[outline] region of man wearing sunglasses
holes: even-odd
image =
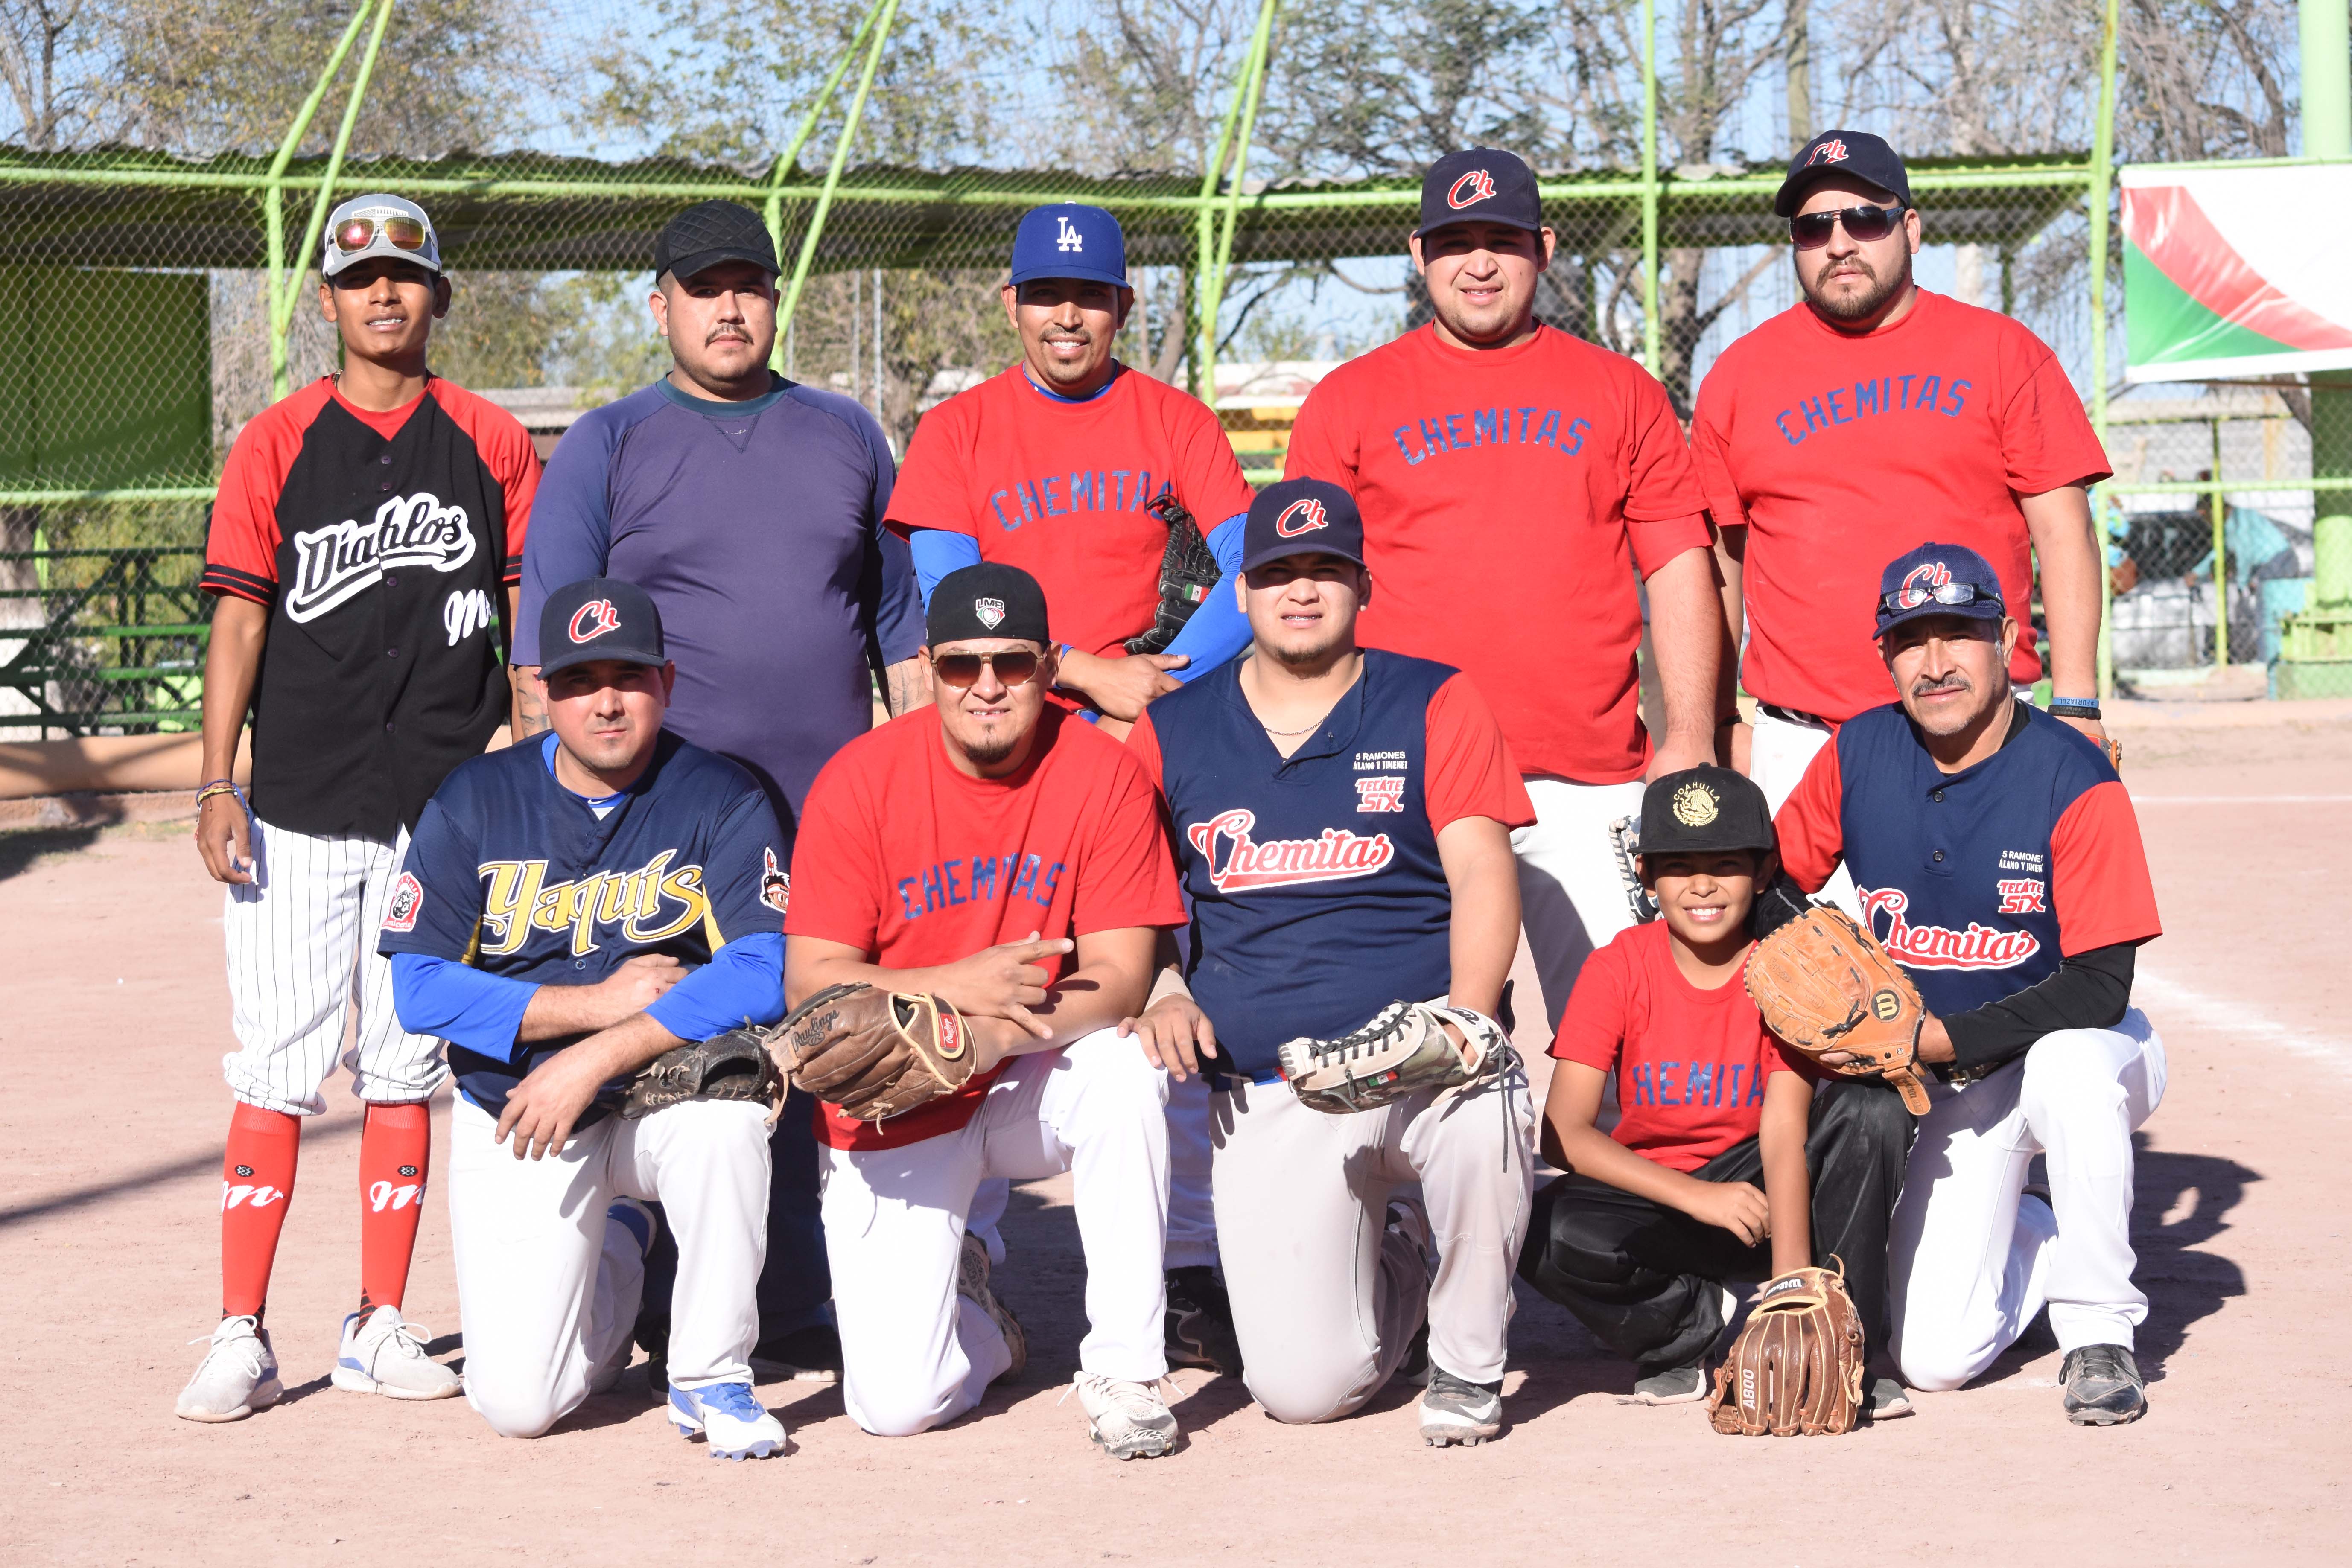
[[[1043,591],[1021,569],[992,561],[956,570],[935,585],[926,617],[936,701],[845,746],[816,780],[803,814],[786,931],[786,998],[794,1006],[830,985],[858,982],[941,998],[964,1015],[982,1071],[961,1091],[876,1124],[821,1107],[825,1230],[842,1339],[845,1409],[868,1433],[907,1437],[955,1418],[1027,1361],[1022,1327],[990,1288],[991,1250],[966,1225],[982,1182],[1071,1173],[1089,1322],[1075,1385],[1097,1444],[1120,1459],[1169,1452],[1177,1423],[1153,1385],[1165,1375],[1163,1253],[1168,1200],[1167,1074],[1116,1027],[1144,1005],[1160,930],[1185,919],[1155,790],[1129,749],[1045,699],[1057,663]]]
[[[1895,558],[1866,601],[1897,700],[1853,716],[1814,758],[1775,820],[1784,868],[1803,892],[1819,891],[1841,863],[1851,873],[1864,921],[1914,979],[1930,1012],[1916,1044],[1933,1079],[1893,1221],[1890,1251],[1895,1348],[1906,1381],[1926,1390],[1956,1389],[1985,1370],[2046,1305],[2063,1359],[2063,1410],[2075,1425],[2125,1424],[2147,1408],[2131,1346],[2148,1303],[2132,1281],[2133,1133],[2160,1103],[2167,1082],[2164,1046],[2131,997],[2137,947],[2161,931],[2133,807],[2106,755],[2074,729],[2011,695],[2018,627],[1997,570],[1974,549],[1931,542]],[[2047,1153],[2048,1197],[2023,1195],[2029,1164]]]
[[[427,800],[453,767],[481,751],[511,707],[499,643],[514,635],[514,589],[541,471],[528,435],[510,414],[429,371],[427,340],[452,301],[434,228],[420,206],[377,193],[338,204],[322,238],[319,307],[341,338],[341,367],[262,412],[241,430],[226,462],[208,530],[201,588],[215,598],[206,666],[196,845],[208,873],[226,888],[223,917],[237,1051],[224,1061],[236,1103],[223,1164],[221,1322],[176,1411],[192,1421],[236,1421],[277,1400],[281,1387],[262,1313],[294,1179],[302,1119],[325,1111],[321,1085],[341,1060],[365,1107],[359,1163],[362,1198],[358,1308],[345,1321],[333,1383],[352,1391],[423,1400],[457,1394],[457,1375],[431,1359],[400,1312],[430,1165],[426,1103],[446,1074],[437,1040],[404,1030],[395,1014],[388,969],[365,939],[384,917],[406,842]],[[250,793],[232,781],[249,715],[253,737]],[[346,1013],[358,1003],[357,1041],[344,1051]]]
[[[1753,731],[1726,730],[1725,759],[1741,762],[1777,807],[1839,724],[1885,701],[1885,677],[1861,610],[1870,602],[1868,565],[1931,538],[1968,545],[1997,566],[2007,602],[2028,604],[2038,557],[2056,715],[2095,740],[2104,740],[2095,685],[2102,563],[2091,529],[2087,488],[2109,471],[2074,388],[2051,350],[2021,322],[1918,287],[1912,264],[1924,235],[1901,158],[1868,132],[1832,130],[1816,137],[1792,159],[1774,208],[1790,225],[1800,301],[1727,348],[1696,396],[1690,441],[1715,524],[1732,648],[1747,634],[1744,662],[1727,660],[1722,714],[1733,725],[1728,677],[1734,674],[1761,706]],[[2032,635],[2020,636],[2009,674],[2022,687],[2044,674]]]
[[[839,747],[871,726],[871,679],[878,678],[894,713],[923,701],[919,605],[905,544],[882,527],[896,469],[879,423],[852,397],[789,382],[770,369],[776,336],[777,256],[762,219],[742,204],[713,200],[682,211],[656,237],[649,307],[675,362],[663,380],[581,417],[552,455],[523,572],[517,664],[536,663],[537,606],[563,583],[609,574],[640,584],[661,608],[681,670],[667,722],[678,735],[744,766],[765,788],[789,840],[811,781]],[[839,1367],[816,1211],[816,1157],[803,1109],[777,1124],[771,1238],[761,1288],[762,1370],[829,1378]],[[643,1332],[649,1350],[660,1351],[670,1249],[662,1244]],[[545,721],[526,714],[526,732]]]

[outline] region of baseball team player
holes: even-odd
[[[2108,475],[2108,464],[2076,393],[2052,350],[2020,321],[1917,287],[1911,266],[1924,234],[1900,157],[1868,132],[1832,130],[1814,138],[1792,160],[1774,209],[1789,221],[1801,301],[1731,344],[1716,361],[1698,391],[1690,434],[1695,461],[1715,525],[1732,648],[1747,634],[1745,663],[1726,664],[1761,705],[1752,732],[1727,737],[1777,810],[1839,724],[1885,701],[1885,679],[1863,612],[1870,601],[1872,566],[1931,538],[1968,546],[1996,564],[2007,603],[2026,606],[2037,559],[2050,647],[2051,712],[2103,742],[2095,673],[2104,564],[2092,531],[2087,486]],[[2010,663],[2011,681],[2030,687],[2043,673],[2032,634],[2021,634]]]
[[[666,732],[663,716],[677,675],[652,598],[626,581],[591,578],[546,597],[536,650],[551,732],[464,764],[437,790],[417,827],[379,939],[404,1024],[447,1041],[459,1092],[451,1117],[450,1216],[471,1404],[501,1436],[534,1437],[618,1377],[628,1359],[655,1224],[676,1230],[678,1258],[668,1368],[668,1414],[681,1432],[706,1437],[714,1458],[763,1457],[782,1449],[784,1429],[753,1397],[751,1366],[770,1176],[768,1107],[758,1101],[688,1099],[630,1120],[612,1113],[634,1073],[676,1046],[782,1017],[783,838],[763,789],[740,767]]]
[[[1315,388],[1300,411],[1286,458],[1286,476],[1329,479],[1351,494],[1367,519],[1366,561],[1380,588],[1359,632],[1364,644],[1435,659],[1465,671],[1491,702],[1534,803],[1537,821],[1515,831],[1525,926],[1551,1021],[1557,1022],[1584,957],[1632,921],[1606,830],[1639,809],[1642,779],[1710,758],[1722,622],[1705,506],[1664,389],[1638,364],[1535,319],[1536,281],[1554,253],[1532,173],[1510,152],[1475,148],[1439,159],[1426,173],[1411,252],[1429,290],[1433,321],[1339,368]],[[1654,753],[1639,711],[1637,668],[1644,593],[1666,708],[1664,743]]]
[[[239,1050],[224,1060],[236,1103],[223,1160],[221,1322],[175,1408],[192,1421],[235,1421],[277,1401],[283,1390],[263,1316],[276,1246],[294,1186],[302,1117],[323,1113],[322,1085],[341,1058],[366,1108],[361,1146],[362,1255],[359,1307],[345,1320],[332,1379],[337,1387],[419,1400],[456,1395],[457,1375],[431,1360],[400,1311],[428,1176],[428,1099],[446,1074],[436,1040],[404,1030],[395,1015],[387,968],[371,951],[411,829],[449,768],[482,749],[510,709],[499,644],[512,635],[513,587],[540,472],[528,435],[510,415],[428,371],[427,339],[451,301],[432,224],[419,206],[391,194],[363,194],[338,205],[325,228],[319,298],[343,345],[342,367],[267,409],[240,432],[224,467],[199,585],[215,600],[205,672],[197,846],[208,873],[223,884],[227,974]],[[238,791],[232,772],[248,715],[252,727],[251,789]],[[347,1012],[358,1004],[356,1043],[343,1051]]]
[[[1154,698],[1220,666],[1249,641],[1248,626],[1226,591],[1210,591],[1162,653],[1128,654],[1124,643],[1152,627],[1170,528],[1146,504],[1170,495],[1194,516],[1226,579],[1237,573],[1243,521],[1253,495],[1213,411],[1183,392],[1119,362],[1113,350],[1131,305],[1122,233],[1113,214],[1099,207],[1056,204],[1030,210],[1017,227],[1003,302],[1023,346],[1022,362],[929,412],[919,425],[888,507],[892,527],[907,534],[925,594],[946,573],[983,559],[1012,563],[1036,576],[1057,612],[1059,692],[1119,736]],[[1210,1190],[1209,1104],[1205,1083],[1195,1076],[1171,1086],[1171,1187],[1168,1244],[1169,1352],[1173,1362],[1238,1372],[1229,1314],[1213,1270],[1218,1250]],[[972,1222],[1003,1261],[992,1222],[1003,1190],[985,1192]]]
[[[1508,834],[1535,817],[1496,720],[1468,679],[1445,664],[1356,645],[1355,622],[1372,593],[1362,521],[1346,490],[1315,479],[1272,485],[1252,505],[1234,594],[1253,632],[1249,654],[1153,703],[1129,742],[1164,795],[1195,917],[1189,962],[1162,970],[1150,1007],[1125,1023],[1175,1075],[1217,1067],[1213,1184],[1222,1255],[1250,1393],[1278,1421],[1318,1422],[1352,1414],[1402,1369],[1425,1379],[1420,1429],[1430,1444],[1476,1443],[1499,1433],[1511,1274],[1528,1217],[1533,1115],[1517,1064],[1459,1091],[1429,1089],[1351,1115],[1312,1109],[1285,1085],[1276,1050],[1295,1038],[1340,1038],[1401,998],[1496,1013],[1518,939],[1517,883]]]
[[[862,1122],[824,1106],[824,1218],[843,1343],[845,1407],[866,1431],[888,1437],[923,1432],[974,1407],[990,1384],[1026,1364],[1024,1331],[990,1288],[991,1253],[964,1223],[976,1191],[990,1177],[1029,1179],[1069,1171],[1086,1263],[1087,1321],[1075,1385],[1097,1443],[1119,1459],[1169,1452],[1178,1424],[1154,1385],[1164,1375],[1162,1262],[1167,1200],[1166,1073],[1116,1027],[1144,1003],[1160,933],[1184,919],[1156,796],[1135,756],[1045,698],[1056,667],[1045,594],[1026,571],[993,561],[950,572],[930,596],[927,649],[938,700],[852,741],[822,773],[803,814],[787,932],[787,998],[795,1005],[838,983],[940,996],[962,1011],[983,1071],[956,1092],[882,1122]]]
[[[922,685],[920,609],[904,543],[883,528],[894,464],[881,427],[853,398],[785,381],[769,369],[775,331],[777,259],[760,215],[740,204],[713,200],[681,212],[656,238],[652,309],[676,362],[665,379],[585,415],[567,432],[550,464],[523,563],[516,663],[534,664],[539,608],[558,586],[606,572],[639,584],[662,609],[681,672],[667,724],[675,733],[741,765],[761,781],[788,833],[820,767],[871,722],[869,674],[880,680],[894,713],[929,699]],[[761,1288],[761,1363],[788,1374],[834,1375],[839,1364],[816,1209],[816,1161],[805,1099],[777,1124],[768,1264]],[[646,1346],[658,1356],[670,1246],[662,1241],[647,1301]]]
[[[1633,1403],[1663,1406],[1706,1397],[1706,1360],[1733,1318],[1734,1298],[1723,1282],[1762,1281],[1812,1266],[1840,1269],[1863,1323],[1872,1377],[1867,1407],[1875,1420],[1910,1413],[1889,1352],[1887,1255],[1890,1217],[1903,1177],[1913,1123],[1899,1096],[1880,1081],[1834,1078],[1815,1087],[1811,1068],[1771,1036],[1746,987],[1751,910],[1777,868],[1771,818],[1759,788],[1734,771],[1706,764],[1652,781],[1643,800],[1641,875],[1661,917],[1623,932],[1585,965],[1550,1050],[1557,1061],[1545,1111],[1544,1156],[1568,1173],[1535,1195],[1535,1225],[1519,1270],[1529,1284],[1568,1307],[1601,1342],[1634,1363]],[[1597,1126],[1605,1086],[1613,1076],[1620,1115],[1611,1132]]]
[[[2132,803],[2104,751],[2075,730],[2011,695],[2018,628],[2000,573],[1974,549],[1930,542],[1895,557],[1877,583],[1875,629],[1897,700],[1850,717],[1816,756],[1775,820],[1785,870],[1810,893],[1842,862],[1851,873],[1864,922],[1914,979],[1929,1012],[1917,1050],[1935,1075],[1892,1225],[1893,1335],[1903,1375],[1914,1387],[1951,1390],[1982,1372],[2046,1304],[2063,1359],[2063,1410],[2078,1426],[2127,1423],[2147,1408],[2131,1346],[2147,1301],[2132,1281],[2133,1132],[2155,1111],[2166,1089],[2166,1052],[2146,1016],[2129,1004],[2136,947],[2161,932]],[[2050,1198],[2021,1195],[2031,1159],[2046,1153]]]

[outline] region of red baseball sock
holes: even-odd
[[[422,1209],[429,1164],[430,1125],[426,1103],[368,1103],[360,1150],[362,1312],[402,1303]]]
[[[222,1204],[223,1317],[262,1313],[276,1249],[296,1178],[300,1134],[300,1118],[239,1102],[235,1108],[224,1156]]]

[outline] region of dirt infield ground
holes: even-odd
[[[2040,1325],[1977,1386],[1920,1397],[1916,1417],[1839,1439],[1740,1441],[1712,1435],[1699,1409],[1620,1406],[1627,1378],[1553,1305],[1528,1295],[1516,1322],[1504,1440],[1476,1450],[1423,1450],[1402,1392],[1347,1423],[1298,1430],[1266,1421],[1234,1382],[1180,1373],[1187,1443],[1171,1458],[1120,1467],[1090,1450],[1076,1404],[1057,1405],[1076,1361],[1078,1255],[1063,1186],[1041,1183],[1016,1193],[1002,1287],[1031,1328],[1030,1372],[950,1430],[898,1442],[865,1437],[824,1385],[765,1385],[793,1434],[790,1456],[747,1468],[715,1463],[669,1432],[635,1375],[540,1442],[498,1440],[461,1401],[411,1406],[330,1388],[336,1324],[356,1292],[355,1127],[347,1088],[309,1133],[269,1313],[290,1396],[277,1410],[226,1428],[178,1422],[170,1409],[216,1311],[216,1171],[229,1101],[217,1071],[228,1038],[217,908],[180,826],[0,836],[0,1052],[15,1086],[0,1105],[0,1320],[9,1332],[0,1408],[0,1555],[11,1563],[756,1562],[797,1564],[1195,1563],[2270,1563],[2344,1558],[2348,1469],[2345,1158],[2352,974],[2331,917],[2352,878],[2352,719],[2336,704],[2289,713],[2249,706],[2226,716],[2141,714],[2124,733],[2168,934],[2144,954],[2138,998],[2168,1043],[2171,1091],[2143,1138],[2136,1228],[2152,1313],[2139,1343],[2154,1408],[2134,1427],[2077,1431],[2059,1416],[2053,1343]],[[457,1351],[445,1206],[429,1207],[408,1306]]]

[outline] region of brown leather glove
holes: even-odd
[[[827,988],[806,999],[768,1034],[768,1049],[793,1084],[861,1121],[878,1122],[956,1091],[974,1076],[976,1058],[965,1022],[952,1005],[935,996],[887,992],[862,982]]]
[[[1711,1424],[1717,1432],[1738,1435],[1841,1435],[1855,1427],[1862,1406],[1865,1337],[1855,1308],[1843,1285],[1841,1268],[1837,1270],[1807,1267],[1760,1286],[1753,1312],[1717,1375],[1708,1404]]]
[[[1781,1040],[1832,1073],[1854,1078],[1883,1074],[1915,1114],[1927,1114],[1930,1103],[1916,1070],[1918,1037],[1928,1015],[1916,986],[1878,941],[1841,909],[1814,905],[1760,942],[1748,959],[1745,983],[1766,1024]],[[1818,1063],[1822,1054],[1832,1051],[1848,1053],[1856,1060],[1841,1064]]]

